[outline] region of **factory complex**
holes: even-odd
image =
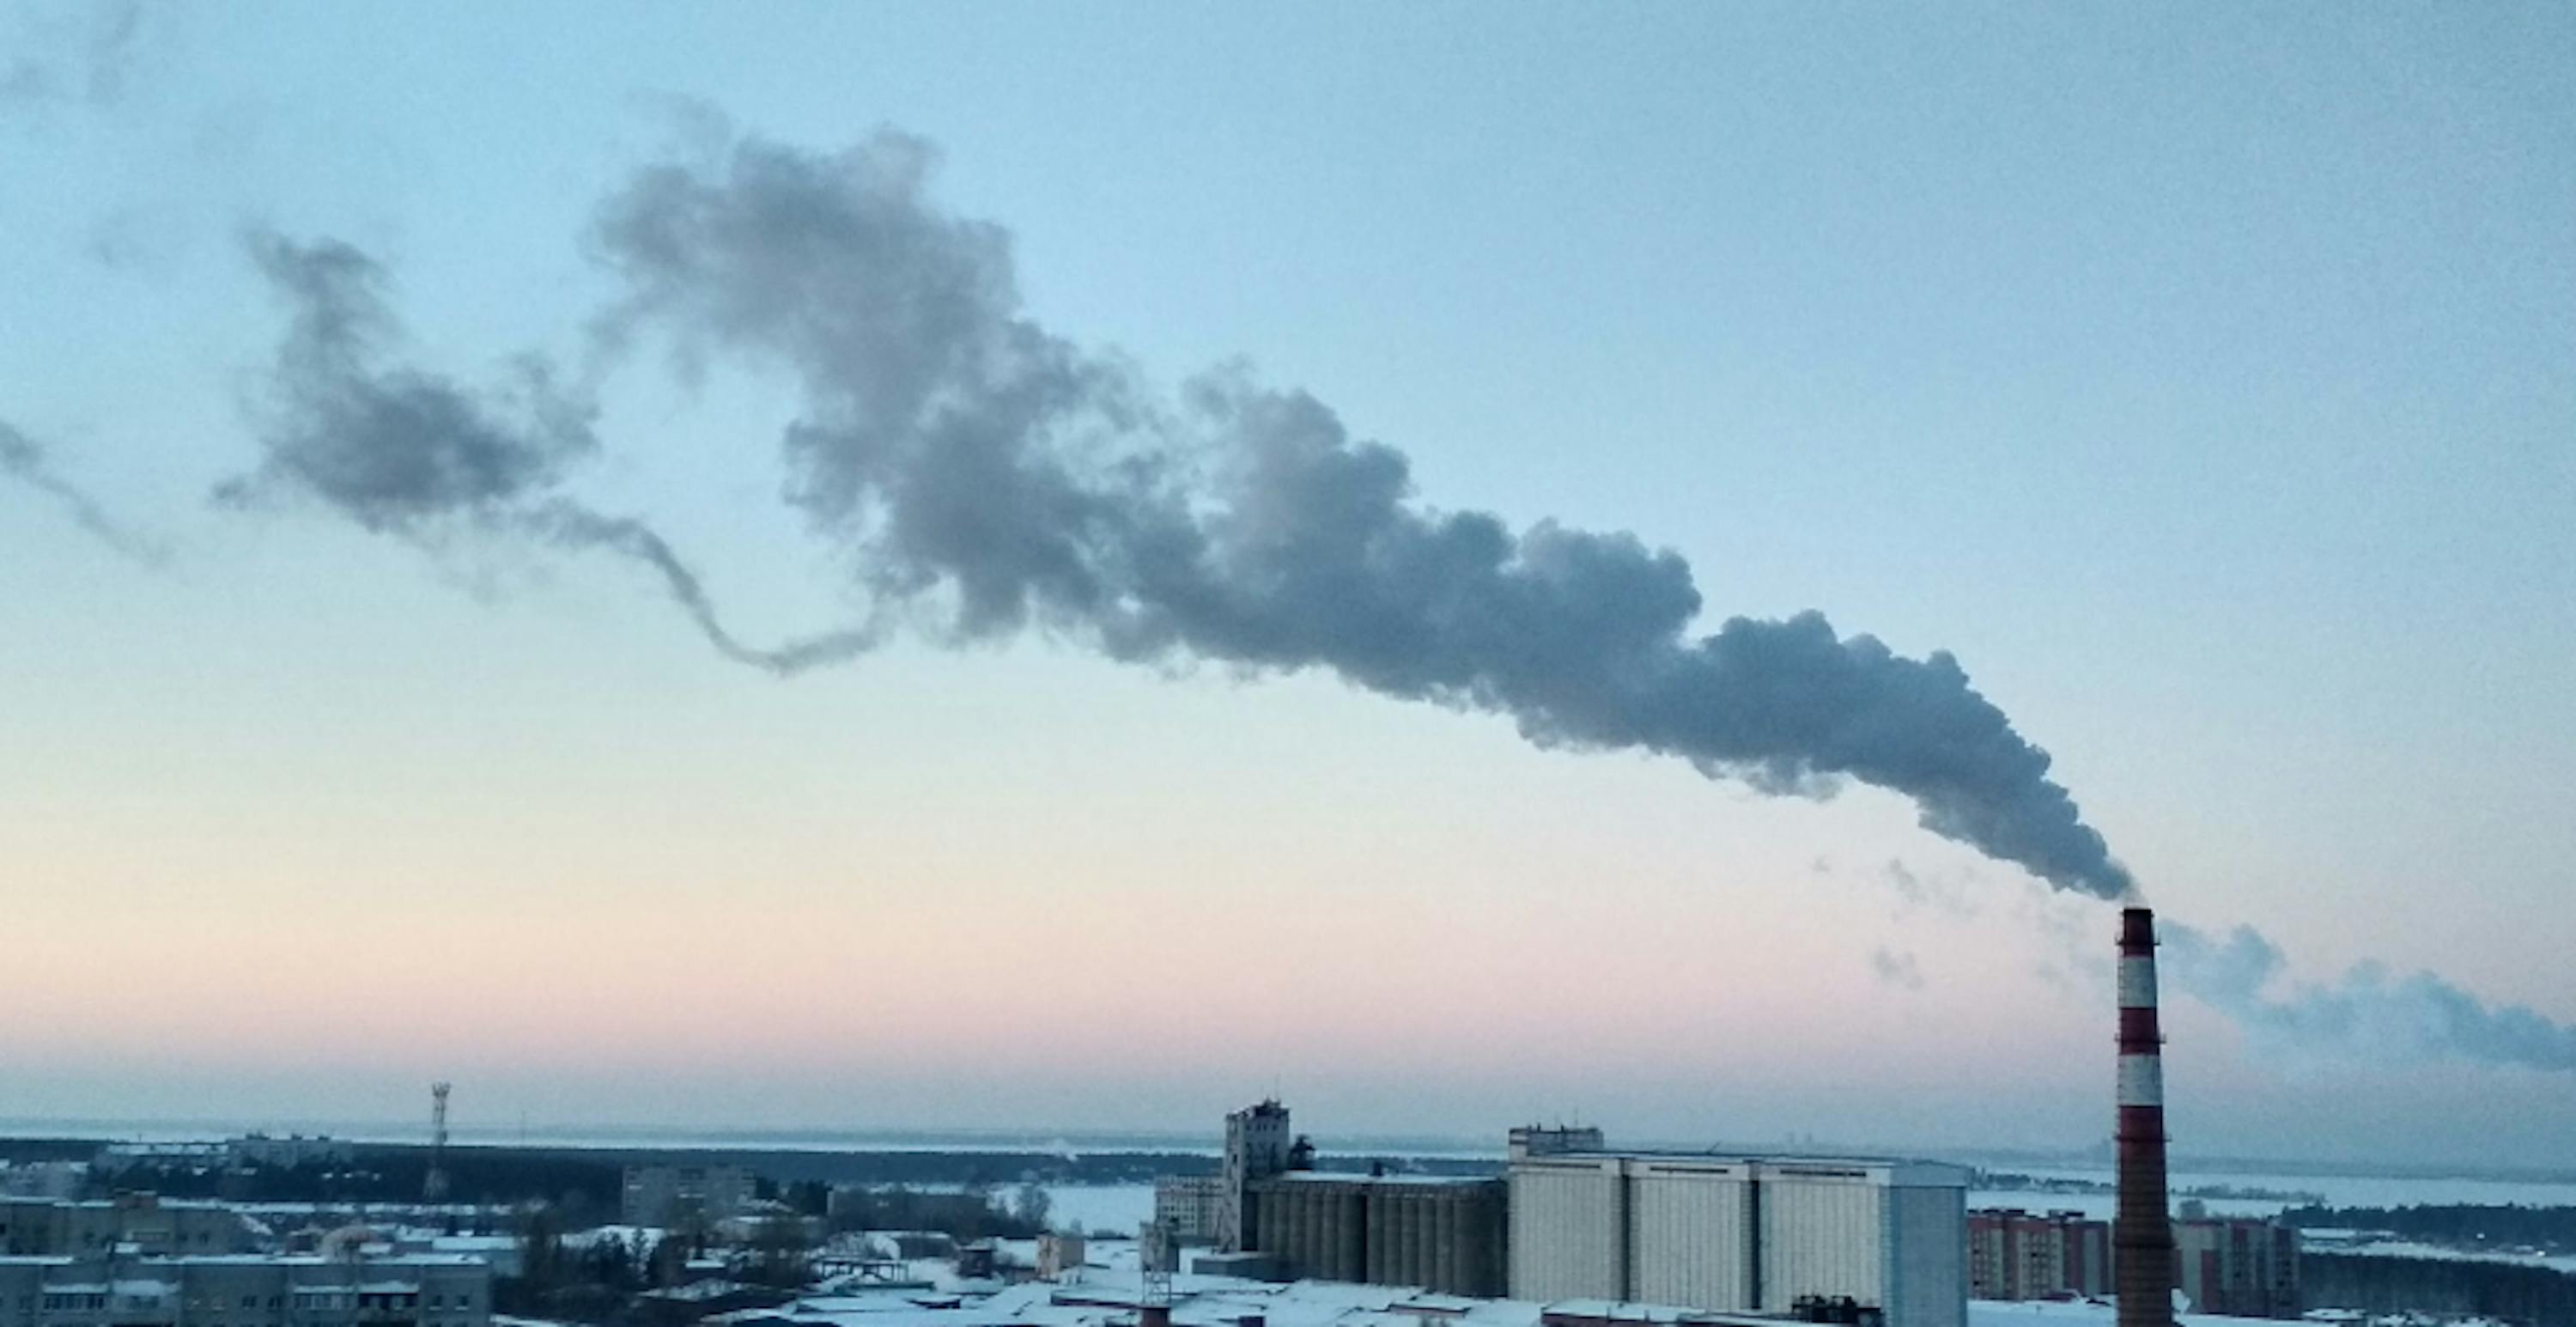
[[[1193,1271],[1282,1280],[1310,1279],[1412,1286],[1458,1296],[1660,1304],[1704,1312],[1788,1316],[1832,1304],[1894,1327],[1963,1327],[1968,1288],[1965,1167],[1867,1158],[1763,1157],[1612,1150],[1598,1129],[1527,1127],[1510,1132],[1506,1175],[1495,1179],[1315,1172],[1311,1143],[1288,1138],[1288,1109],[1272,1100],[1228,1116],[1225,1158],[1214,1183],[1170,1181],[1158,1186],[1156,1224],[1182,1244],[1203,1240],[1212,1250],[1187,1260]]]
[[[2011,1300],[2112,1297],[2122,1327],[2171,1327],[2177,1289],[2199,1309],[2249,1316],[2295,1316],[2299,1308],[2296,1237],[2261,1222],[2191,1220],[2178,1227],[2169,1212],[2153,918],[2146,908],[2125,909],[2118,941],[2117,1214],[2113,1222],[1966,1211],[1966,1167],[1883,1157],[1773,1156],[1612,1149],[1599,1129],[1532,1126],[1511,1131],[1502,1178],[1318,1173],[1313,1143],[1292,1131],[1287,1107],[1270,1099],[1227,1116],[1223,1157],[1216,1175],[1162,1180],[1147,1237],[1147,1269],[1177,1269],[1185,1259],[1194,1272],[1271,1281],[1314,1280],[1419,1287],[1428,1293],[1532,1302],[1662,1306],[1681,1313],[1863,1322],[1886,1327],[1966,1327],[1971,1295]]]
[[[1457,1296],[1411,1287],[1304,1280],[1281,1283],[1189,1272],[1160,1276],[1096,1262],[1049,1280],[943,1282],[914,1288],[835,1288],[765,1308],[736,1311],[708,1321],[722,1327],[1782,1327],[1783,1318],[1594,1299],[1538,1300]],[[1972,1303],[1964,1327],[2113,1327],[2113,1309],[2097,1301],[1998,1303]],[[1830,1304],[1790,1318],[1790,1322],[1849,1322],[1853,1316]],[[2227,1318],[2177,1314],[2177,1327],[2226,1327]]]

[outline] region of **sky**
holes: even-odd
[[[798,504],[789,426],[823,410],[811,365],[711,316],[648,310],[622,351],[603,350],[637,257],[602,220],[648,168],[760,143],[804,163],[901,141],[934,215],[986,223],[1023,315],[1156,403],[1217,378],[1303,393],[1410,461],[1411,510],[1615,534],[1688,560],[1700,633],[1812,611],[1911,660],[1949,651],[2168,921],[2277,946],[2254,1016],[2215,977],[2167,998],[2170,1129],[2182,1153],[2567,1165],[2576,1155],[2576,901],[2576,672],[2576,15],[2559,6],[1368,6],[280,5],[0,8],[0,423],[42,449],[44,485],[0,481],[0,884],[11,991],[0,1037],[0,1118],[408,1120],[446,1077],[460,1123],[1191,1129],[1274,1092],[1316,1133],[1487,1136],[1526,1120],[1582,1119],[1628,1137],[2087,1148],[2111,1128],[2110,905],[1923,827],[1907,797],[1859,778],[1781,795],[1720,768],[1579,740],[1534,745],[1491,708],[1180,650],[1122,663],[1079,626],[1046,620],[960,642],[910,621],[858,658],[783,678],[720,657],[633,558],[453,521],[364,522],[289,483],[215,500],[278,456],[281,347],[298,310],[269,256],[362,252],[378,266],[398,372],[481,387],[542,355],[596,412],[570,499],[653,523],[745,641],[786,641],[868,618],[870,556]],[[2415,972],[2522,1022],[2527,1054],[2408,1024]]]

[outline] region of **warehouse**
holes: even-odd
[[[1695,1154],[1609,1151],[1597,1130],[1527,1129],[1512,1133],[1509,1176],[1509,1295],[1520,1300],[1594,1299],[1668,1304],[1710,1311],[1791,1314],[1805,1299],[1847,1299],[1882,1313],[1889,1327],[1963,1327],[1966,1311],[1965,1169],[1945,1165],[1876,1159],[1731,1157]]]
[[[1274,1256],[1284,1277],[1423,1287],[1441,1293],[1485,1297],[1500,1296],[1506,1287],[1503,1271],[1505,1182],[1491,1179],[1446,1179],[1418,1176],[1355,1176],[1293,1171],[1256,1181],[1250,1191],[1257,1222],[1259,1252]]]

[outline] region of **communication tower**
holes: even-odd
[[[436,1203],[444,1201],[448,1193],[449,1183],[445,1167],[445,1155],[448,1138],[447,1111],[451,1083],[438,1080],[431,1085],[432,1105],[431,1155],[425,1177],[423,1195],[425,1202]]]

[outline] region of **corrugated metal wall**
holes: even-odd
[[[1759,1243],[1762,1313],[1787,1313],[1801,1295],[1849,1296],[1861,1303],[1892,1307],[1885,1296],[1889,1232],[1886,1190],[1861,1170],[1842,1171],[1826,1166],[1763,1166],[1761,1176]]]
[[[1887,1191],[1892,1210],[1889,1265],[1886,1276],[1890,1289],[1889,1322],[1907,1327],[1965,1327],[1968,1273],[1959,1233],[1965,1226],[1965,1190],[1950,1187],[1900,1186]]]
[[[1747,1167],[1646,1161],[1630,1163],[1630,1297],[1638,1301],[1724,1311],[1753,1311],[1754,1193]]]
[[[1618,1158],[1532,1160],[1514,1167],[1510,1176],[1510,1295],[1515,1298],[1542,1300],[1627,1297],[1623,1163]]]

